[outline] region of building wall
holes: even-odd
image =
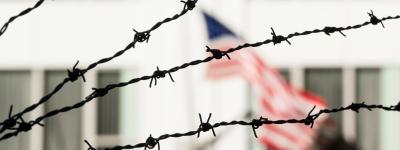
[[[158,65],[163,70],[191,60],[204,58],[207,54],[204,47],[207,43],[205,27],[201,13],[201,9],[210,12],[250,42],[260,41],[271,37],[269,28],[273,27],[278,34],[286,35],[293,32],[319,28],[326,26],[343,26],[361,23],[369,19],[367,12],[372,9],[378,17],[397,14],[400,3],[395,1],[320,1],[303,1],[223,0],[215,1],[200,1],[197,9],[178,20],[164,25],[152,33],[148,44],[137,44],[136,48],[128,51],[122,56],[95,69],[92,74],[92,80],[83,87],[82,97],[89,93],[91,87],[96,87],[96,72],[103,70],[121,70],[120,81],[126,81],[132,78],[151,74]],[[179,11],[183,6],[177,1],[145,1],[141,0],[133,1],[122,0],[118,1],[75,0],[77,1],[47,1],[38,9],[12,23],[7,31],[0,39],[0,70],[23,70],[42,73],[43,79],[45,70],[64,70],[73,66],[77,59],[80,67],[85,66],[104,57],[110,56],[133,40],[134,33],[131,28],[141,31],[147,29],[158,21]],[[150,134],[157,135],[184,131],[197,128],[199,120],[197,114],[202,113],[205,117],[209,112],[213,113],[212,121],[239,119],[246,109],[247,102],[242,100],[249,97],[248,88],[247,84],[239,78],[232,78],[216,82],[205,79],[205,65],[200,65],[171,74],[177,82],[173,83],[167,79],[161,79],[156,87],[148,88],[148,81],[138,83],[121,89],[121,119],[119,136],[98,136],[91,127],[95,128],[95,119],[96,103],[83,107],[83,119],[90,123],[82,124],[83,135],[94,142],[112,141],[108,144],[133,144],[146,139]],[[393,104],[396,98],[393,93],[385,93],[385,89],[392,86],[396,87],[397,83],[389,82],[391,73],[399,70],[400,58],[398,54],[397,34],[400,30],[398,21],[387,21],[383,30],[381,26],[371,26],[358,30],[344,32],[348,37],[343,37],[338,33],[328,36],[324,34],[313,35],[290,39],[292,46],[285,43],[276,46],[270,45],[257,48],[257,52],[271,64],[280,68],[288,68],[293,83],[299,87],[307,87],[304,79],[308,68],[340,68],[342,76],[343,104],[349,104],[356,99],[356,94],[350,92],[355,85],[348,84],[344,81],[355,81],[354,76],[357,68],[381,68],[386,74],[381,76],[381,94],[386,104]],[[213,147],[216,149],[247,149],[249,129],[240,128],[227,138]],[[0,3],[0,22],[5,22],[7,18],[32,5],[34,1],[21,1],[17,2],[5,1]],[[161,143],[163,149],[188,149],[213,137],[206,133],[198,140],[194,138],[184,138],[180,140],[169,140]],[[356,136],[355,114],[343,114],[344,134],[352,141]],[[380,141],[387,141],[385,137],[400,138],[383,129],[379,137]],[[382,125],[393,127],[397,124],[390,125],[386,113],[382,113]],[[380,142],[391,148],[398,147],[395,141]],[[41,149],[40,143],[36,148]],[[42,114],[38,111],[35,115]]]

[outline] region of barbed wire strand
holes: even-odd
[[[8,28],[9,24],[11,23],[18,18],[25,15],[29,13],[35,9],[36,9],[40,6],[41,6],[44,1],[45,0],[38,0],[33,7],[27,8],[21,12],[17,15],[14,16],[10,18],[9,19],[2,27],[0,30],[0,37],[5,33]]]
[[[86,80],[84,76],[85,73],[94,68],[100,64],[108,62],[120,56],[130,49],[135,47],[136,42],[142,42],[146,41],[147,42],[150,36],[150,33],[158,28],[162,25],[177,19],[184,15],[189,11],[194,9],[198,0],[188,0],[186,1],[182,1],[184,4],[184,9],[180,13],[176,14],[171,17],[166,18],[159,22],[155,24],[149,29],[145,31],[141,32],[134,30],[136,33],[133,42],[129,43],[124,49],[117,52],[113,56],[101,59],[98,61],[89,65],[86,69],[80,70],[82,69],[77,68],[79,61],[77,61],[71,70],[67,70],[68,76],[63,79],[51,92],[44,96],[36,103],[31,105],[32,106],[27,107],[22,111],[4,120],[0,125],[2,125],[11,119],[16,119],[22,117],[24,114],[34,110],[40,105],[50,100],[50,98],[62,89],[65,84],[76,81],[81,76],[84,82]],[[0,134],[1,133],[6,130],[0,130]]]
[[[117,146],[110,148],[105,148],[105,150],[116,150],[131,149],[140,148],[144,147],[150,149],[154,148],[156,145],[160,148],[160,141],[165,140],[169,138],[178,138],[183,137],[194,136],[197,134],[199,139],[200,132],[207,132],[212,130],[215,137],[214,130],[219,127],[234,126],[250,126],[254,132],[255,139],[257,138],[256,131],[260,126],[266,125],[270,125],[275,124],[275,125],[286,124],[303,124],[311,127],[312,129],[315,120],[321,115],[324,114],[336,113],[350,110],[358,113],[362,109],[366,109],[370,111],[374,109],[378,109],[386,111],[400,111],[400,101],[397,105],[387,106],[379,105],[371,104],[373,105],[368,105],[363,102],[361,103],[353,103],[345,107],[341,107],[330,109],[321,109],[318,113],[312,114],[312,113],[315,108],[315,105],[306,117],[301,119],[274,120],[270,120],[264,117],[260,117],[259,119],[252,119],[252,121],[234,120],[229,122],[225,121],[217,122],[219,123],[212,124],[207,121],[206,123],[202,122],[200,113],[200,124],[198,129],[181,133],[164,134],[156,138],[149,136],[145,142],[132,145]],[[86,139],[85,141],[89,147],[88,150],[96,150],[96,148],[92,147]],[[208,120],[210,119],[211,115],[210,112]]]
[[[271,43],[278,44],[286,40],[289,44],[288,39],[298,36],[303,36],[311,34],[319,33],[323,32],[328,35],[335,32],[338,32],[343,34],[342,31],[357,29],[370,24],[377,25],[377,24],[387,20],[399,19],[400,15],[395,16],[389,16],[378,19],[375,16],[371,17],[370,15],[370,20],[360,24],[344,27],[325,27],[322,29],[317,29],[306,31],[301,32],[297,32],[290,34],[285,37],[280,35],[276,35],[274,31],[272,33],[273,37],[264,41],[260,42],[252,43],[246,43],[233,48],[229,48],[227,51],[223,51],[216,49],[211,49],[207,46],[207,51],[211,52],[213,55],[201,60],[195,60],[172,68],[167,70],[158,70],[154,71],[153,75],[148,76],[143,76],[138,78],[134,78],[126,82],[123,82],[111,84],[108,85],[103,88],[93,88],[93,92],[83,100],[71,106],[67,106],[60,109],[51,111],[39,117],[34,120],[28,123],[32,126],[39,124],[40,126],[40,122],[45,119],[56,115],[60,113],[67,112],[81,107],[95,98],[105,96],[111,89],[119,88],[145,80],[155,80],[155,85],[158,78],[164,78],[168,73],[172,81],[174,81],[170,73],[172,73],[190,66],[194,66],[199,64],[208,62],[214,59],[220,59],[224,56],[230,58],[227,54],[249,47],[259,47],[259,46]],[[0,138],[0,141],[18,135],[18,133],[22,132],[20,129],[15,131],[4,135]],[[152,83],[150,82],[150,88]]]
[[[233,130],[233,126],[228,126],[230,127],[224,128],[224,130],[218,132],[218,136],[217,136],[214,138],[208,140],[202,143],[201,144],[201,145],[194,146],[193,149],[198,150],[205,150],[209,148],[222,139],[232,133],[231,131]],[[251,119],[252,117],[252,111],[247,111],[247,112],[240,116],[243,116],[239,118],[245,119]],[[234,118],[238,118],[240,117],[236,117]]]

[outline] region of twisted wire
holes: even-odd
[[[64,78],[61,82],[57,84],[55,88],[49,93],[44,96],[37,102],[25,108],[25,109],[18,113],[14,114],[11,118],[19,118],[23,116],[25,114],[32,111],[38,107],[40,105],[50,100],[50,98],[62,89],[67,82],[72,82],[76,81],[79,77],[82,77],[84,81],[86,81],[84,77],[85,73],[101,64],[108,62],[120,56],[130,49],[135,47],[136,42],[141,42],[141,39],[136,37],[141,34],[144,33],[150,34],[150,33],[158,28],[162,25],[171,21],[176,20],[187,13],[189,11],[193,9],[195,5],[192,7],[188,7],[183,9],[181,12],[176,14],[171,17],[168,17],[160,21],[155,24],[149,29],[145,31],[141,32],[136,32],[136,34],[134,40],[128,44],[125,48],[117,52],[113,55],[109,57],[103,58],[91,64],[84,69],[75,68],[79,62],[79,61],[76,63],[72,70],[73,71],[68,70],[68,76]],[[198,1],[188,0],[189,1],[195,4]],[[2,126],[7,119],[6,119],[0,123]],[[6,130],[1,130],[0,133],[1,133]],[[147,39],[150,37],[146,37]]]
[[[223,51],[216,49],[211,49],[207,48],[207,50],[217,50],[221,53],[212,53],[212,56],[207,57],[203,59],[197,60],[192,61],[166,70],[161,70],[157,69],[152,75],[146,75],[138,78],[134,78],[126,82],[122,82],[118,83],[110,84],[102,88],[94,88],[92,93],[83,100],[71,106],[67,106],[62,108],[51,111],[41,116],[30,122],[32,126],[40,124],[41,121],[45,119],[56,115],[60,113],[67,112],[81,107],[95,98],[105,96],[111,89],[119,88],[142,81],[151,79],[151,80],[165,77],[166,73],[170,74],[179,70],[184,69],[190,66],[195,66],[199,64],[208,62],[214,59],[220,59],[225,55],[229,58],[228,54],[245,48],[252,47],[258,47],[262,45],[268,44],[272,42],[275,44],[279,44],[283,41],[288,41],[288,39],[299,36],[303,36],[311,34],[319,33],[323,32],[328,35],[332,33],[338,32],[345,36],[342,32],[343,31],[361,28],[370,24],[376,25],[376,21],[381,22],[400,18],[400,15],[395,16],[388,16],[377,20],[369,19],[371,20],[360,24],[344,27],[325,27],[322,29],[317,29],[300,32],[296,32],[286,36],[276,35],[274,31],[272,39],[267,39],[263,41],[254,43],[246,43],[233,48],[229,48],[227,51]],[[317,116],[308,116],[312,117],[305,120],[278,120],[273,123],[277,124],[281,124],[286,122],[291,123],[302,123],[305,121],[310,124],[313,125],[312,118]],[[17,134],[23,131],[17,129],[16,131],[3,135],[0,139],[0,141],[19,135]],[[339,109],[327,110],[323,113],[336,112],[345,110],[345,108],[337,108]],[[239,121],[240,122],[231,122],[231,123],[244,125],[247,123]],[[374,105],[367,108],[374,108],[380,105]],[[189,132],[182,135],[192,135],[192,132]],[[217,124],[217,126],[223,125],[227,122],[221,122],[221,124]],[[182,134],[173,134],[173,136],[179,136]],[[162,73],[164,76],[160,76]],[[385,109],[383,106],[381,109]]]
[[[281,124],[300,124],[309,125],[309,117],[313,123],[317,118],[323,114],[337,113],[344,111],[353,111],[358,113],[360,109],[365,109],[371,111],[375,109],[379,109],[385,111],[400,111],[400,101],[398,104],[390,106],[377,105],[373,104],[369,105],[363,102],[361,103],[353,103],[345,107],[341,107],[330,109],[322,109],[315,114],[311,114],[315,106],[305,118],[281,120],[269,120],[268,118],[260,117],[260,119],[254,119],[251,121],[235,120],[227,122],[228,121],[222,121],[214,124],[209,127],[207,131],[205,131],[200,126],[198,129],[181,133],[177,133],[165,134],[161,135],[157,138],[152,138],[158,142],[165,140],[169,138],[176,138],[192,136],[196,135],[200,132],[207,132],[211,128],[215,129],[216,128],[230,126],[251,126],[255,131],[259,127],[264,125]],[[147,139],[146,142],[144,142],[133,145],[115,146],[116,147],[105,148],[105,150],[115,150],[132,149],[146,147],[150,144]],[[86,140],[85,142],[89,145],[92,150],[97,150],[91,146]],[[256,133],[254,138],[257,138]],[[154,147],[154,145],[150,145],[152,146]]]
[[[28,8],[22,11],[18,14],[12,17],[10,17],[8,21],[4,24],[0,30],[0,37],[5,33],[8,28],[9,24],[11,23],[18,18],[25,15],[29,13],[35,9],[36,9],[40,6],[41,6],[44,1],[45,0],[38,0],[33,7]]]

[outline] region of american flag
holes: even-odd
[[[311,109],[316,105],[316,110],[326,108],[326,103],[322,98],[305,91],[296,89],[287,83],[277,70],[269,65],[254,51],[250,48],[231,54],[230,53],[231,60],[227,59],[222,59],[209,62],[207,69],[207,77],[211,79],[219,79],[237,75],[241,76],[251,84],[258,93],[258,100],[259,114],[271,120],[284,119],[302,119],[306,117]],[[313,128],[300,124],[268,125],[261,126],[258,132],[259,141],[269,149],[274,150],[300,150],[309,149],[313,142],[318,126],[318,122],[322,122],[323,118],[318,118],[315,123]],[[208,38],[210,42],[210,47],[222,50],[237,46],[242,41],[233,32],[215,18],[207,13],[203,12],[208,32]]]

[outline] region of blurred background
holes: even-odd
[[[260,108],[257,93],[253,86],[241,77],[228,77],[218,80],[211,80],[207,75],[208,65],[203,64],[172,73],[174,84],[167,78],[158,80],[157,86],[149,88],[149,80],[114,90],[107,95],[89,103],[82,108],[45,120],[45,127],[35,127],[28,133],[0,142],[0,150],[80,150],[87,149],[83,139],[100,148],[144,142],[149,135],[157,136],[167,133],[183,132],[196,129],[199,124],[198,112],[203,114],[203,119],[213,112],[210,122],[237,120],[248,120],[259,117]],[[45,1],[43,5],[29,14],[18,19],[10,25],[7,31],[0,39],[0,120],[7,119],[10,105],[14,106],[14,113],[19,111],[35,102],[55,87],[67,74],[66,68],[72,68],[76,61],[80,61],[78,67],[83,68],[95,61],[112,55],[132,41],[135,33],[132,28],[141,31],[148,29],[157,22],[178,12],[183,8],[183,4],[176,0],[57,0]],[[308,0],[200,0],[194,10],[176,21],[163,25],[152,33],[148,44],[140,43],[120,57],[100,66],[85,75],[87,82],[78,81],[67,85],[47,103],[25,116],[25,120],[33,119],[47,112],[68,105],[72,105],[92,92],[91,87],[103,87],[107,84],[126,81],[133,78],[152,74],[157,66],[161,69],[167,69],[186,62],[206,57],[205,45],[210,45],[206,23],[202,12],[207,12],[247,42],[257,42],[271,37],[270,27],[274,27],[276,33],[281,35],[328,26],[345,26],[361,23],[369,20],[368,12],[372,9],[377,17],[400,14],[400,2],[393,0],[330,0],[326,1]],[[362,102],[389,105],[395,105],[400,97],[400,46],[397,42],[400,29],[400,21],[386,21],[384,30],[380,25],[344,32],[348,37],[335,33],[330,36],[323,34],[310,35],[291,39],[292,46],[284,43],[275,46],[271,44],[253,49],[269,65],[279,70],[285,80],[297,89],[305,89],[324,98],[330,108],[348,105],[354,102]],[[321,126],[314,137],[313,149],[323,149],[323,143],[331,143],[330,149],[346,149],[377,150],[400,149],[400,113],[362,110],[360,113],[346,112],[333,115]],[[216,139],[210,132],[202,133],[200,138],[190,137],[164,140],[160,142],[162,150],[177,149],[205,150],[230,149],[246,149],[250,150],[275,149],[267,146],[255,138],[250,127],[237,126],[216,129]],[[26,8],[34,5],[35,0],[0,0],[0,24],[3,25],[8,19]]]

